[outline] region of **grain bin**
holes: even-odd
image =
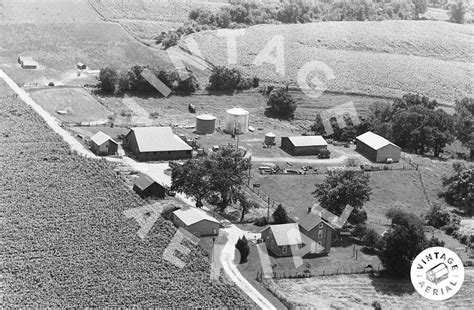
[[[270,132],[266,134],[265,133],[264,143],[267,145],[275,145],[276,135],[274,133]]]
[[[212,115],[208,114],[204,114],[196,116],[196,132],[199,134],[210,134],[214,133],[216,120],[216,117]]]
[[[235,107],[237,108],[233,108],[226,111],[227,115],[226,116],[226,131],[229,133],[233,133],[235,132],[239,134],[242,134],[248,131],[249,113],[249,112],[239,107]]]

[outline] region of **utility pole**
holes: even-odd
[[[269,222],[269,215],[270,201],[270,197],[268,197],[268,201],[267,212],[267,222]]]

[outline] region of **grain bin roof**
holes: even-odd
[[[183,209],[177,210],[173,212],[185,225],[189,226],[194,224],[203,220],[207,220],[215,223],[219,223],[219,221],[214,218],[210,216],[202,210],[199,210],[195,208],[186,208],[188,209]]]
[[[271,229],[273,235],[278,246],[290,245],[294,245],[301,244],[302,240],[298,225],[297,223],[291,223],[287,224],[271,225],[270,224],[269,229]]]
[[[314,146],[323,146],[327,145],[327,143],[322,136],[294,136],[292,137],[288,137],[288,138],[295,147]]]
[[[210,114],[204,114],[196,116],[197,119],[202,120],[216,120],[216,117]]]
[[[135,133],[135,135],[138,146],[140,152],[150,152],[173,151],[187,151],[193,149],[181,139],[172,132],[171,127],[138,127],[130,129]]]
[[[114,143],[116,144],[118,143],[111,138],[111,137],[104,133],[100,131],[99,131],[90,138],[92,142],[93,142],[98,145],[101,145],[109,140]]]
[[[276,135],[272,132],[268,132],[270,133],[265,134],[265,136],[270,137],[276,137]]]
[[[367,145],[373,149],[376,150],[380,149],[388,145],[392,145],[397,147],[398,149],[399,147],[383,137],[380,136],[370,131],[356,137],[357,140]]]
[[[249,113],[249,112],[239,107],[235,107],[235,108],[228,109],[226,112],[229,114],[236,115],[248,115]]]

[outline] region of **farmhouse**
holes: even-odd
[[[186,143],[172,132],[171,127],[140,127],[136,128],[131,128],[131,129],[124,139],[123,146],[128,149],[131,153],[135,155],[137,159],[141,161],[160,160],[170,160],[187,159],[192,157],[192,148]]]
[[[367,132],[363,134],[356,137],[356,151],[365,157],[373,162],[386,162],[391,159],[391,161],[396,162],[400,161],[400,156],[401,148],[388,140],[378,135],[371,132]]]
[[[91,148],[94,153],[98,155],[114,155],[117,153],[118,147],[118,143],[111,138],[111,137],[104,133],[100,131],[99,131],[90,138],[91,140]]]
[[[142,197],[150,197],[165,198],[167,189],[162,185],[157,182],[147,175],[143,174],[139,178],[135,180],[133,190],[138,193]]]
[[[294,251],[296,251],[304,246],[301,234],[299,228],[298,224],[294,223],[287,224],[271,225],[264,229],[261,233],[261,237],[264,241],[268,249],[277,257],[292,256]]]
[[[310,239],[311,245],[311,253],[329,253],[331,248],[332,240],[333,226],[328,223],[321,218],[317,215],[313,213],[309,213],[299,220],[297,222],[300,228],[301,233],[305,235]]]
[[[327,149],[327,143],[322,136],[295,136],[291,137],[282,137],[281,142],[281,148],[291,155],[293,156],[316,155],[321,151],[319,150]]]
[[[220,224],[216,219],[208,215],[204,211],[194,208],[183,209],[177,210],[173,212],[173,222],[177,227],[181,227],[185,229],[195,235],[199,237],[206,236],[214,236],[219,234],[219,230]]]

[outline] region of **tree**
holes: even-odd
[[[244,194],[244,192],[239,192],[237,198],[241,212],[240,222],[243,222],[244,218],[245,215],[248,214],[251,209],[255,208],[259,208],[259,205],[249,197]]]
[[[369,201],[371,192],[371,189],[369,185],[369,175],[361,171],[331,171],[328,175],[323,183],[316,185],[316,190],[312,193],[317,199],[322,207],[337,215],[341,214],[348,204],[355,208],[349,219],[349,223],[360,223],[358,216],[362,215],[362,220],[364,217],[362,208],[365,202]]]
[[[241,72],[234,68],[229,68],[222,66],[217,66],[212,69],[211,74],[209,78],[209,84],[210,84],[209,88],[212,90],[235,90],[240,81],[242,77]]]
[[[427,222],[427,224],[436,228],[440,228],[446,225],[450,222],[451,216],[450,217],[450,212],[443,207],[439,204],[436,204],[431,207],[429,211],[426,215],[425,218]]]
[[[203,157],[198,159],[192,159],[187,161],[182,165],[177,165],[172,168],[172,181],[170,189],[176,192],[182,193],[189,197],[193,197],[196,201],[196,207],[203,207],[203,200],[211,196],[212,191],[209,170],[212,164],[208,158]]]
[[[445,199],[448,203],[457,207],[463,210],[467,215],[472,216],[474,213],[474,167],[469,167],[469,168],[464,165],[458,163],[453,165],[455,172],[453,175],[443,178],[443,186],[448,188],[443,194]]]
[[[362,241],[367,248],[371,249],[375,248],[376,244],[380,242],[381,236],[373,229],[367,229],[364,234],[362,238]]]
[[[451,5],[450,10],[448,13],[450,17],[449,21],[456,23],[463,24],[465,21],[465,14],[467,13],[468,9],[467,4],[462,0],[458,0],[456,3]]]
[[[116,85],[118,81],[119,77],[118,73],[116,69],[112,67],[107,67],[100,70],[99,77],[100,82],[99,86],[103,93],[114,93],[116,88]]]
[[[460,140],[462,144],[470,149],[470,155],[471,159],[474,158],[474,134],[473,130],[474,122],[474,98],[470,97],[466,97],[461,100],[456,100],[455,107],[455,113],[454,117],[455,129],[456,137]]]
[[[240,263],[245,263],[250,252],[250,248],[249,248],[247,239],[246,239],[244,235],[242,238],[239,238],[235,246],[239,251],[240,253]]]
[[[290,119],[294,117],[294,113],[297,107],[297,105],[295,101],[288,92],[289,91],[285,88],[280,87],[275,89],[270,92],[268,99],[267,104],[270,108],[270,112],[276,115],[281,117],[290,118]]]
[[[422,221],[415,215],[410,213],[402,212],[397,219],[396,223],[392,223],[392,226],[384,236],[380,246],[380,250],[378,255],[384,267],[391,273],[396,275],[405,276],[409,274],[412,260],[424,249],[426,248],[426,242],[423,225]]]
[[[412,0],[413,3],[415,8],[415,18],[418,19],[420,14],[424,14],[427,10],[428,6],[427,5],[427,0]]]
[[[272,215],[275,224],[285,224],[289,222],[289,218],[286,210],[283,206],[282,204],[279,204],[276,209],[273,213]]]

